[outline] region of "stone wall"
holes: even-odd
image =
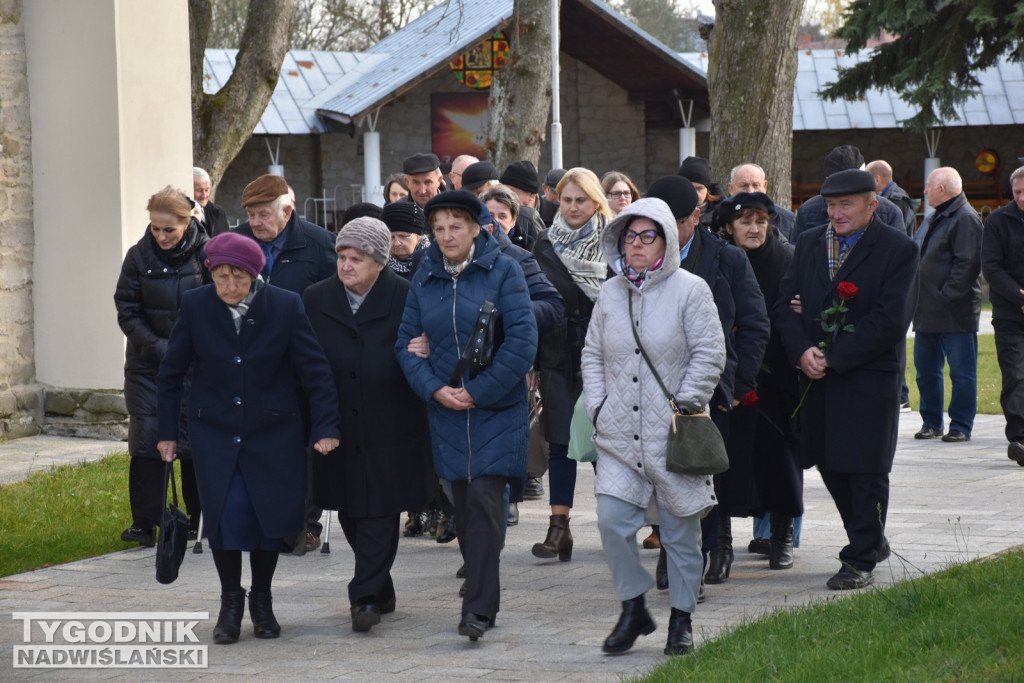
[[[128,415],[123,394],[119,392],[59,389],[48,387],[43,392],[43,422],[41,432],[49,435],[122,440],[127,438]]]
[[[32,289],[34,240],[33,223],[31,129],[21,0],[0,0],[0,440],[37,433],[38,387],[33,386],[35,376]]]

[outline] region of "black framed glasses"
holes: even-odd
[[[628,190],[624,191],[615,191],[607,193],[607,197],[617,199],[632,198],[632,192]]]
[[[639,237],[641,244],[649,245],[655,242],[659,235],[657,230],[653,229],[649,229],[638,233],[632,230],[627,230],[623,236],[624,242],[631,245]]]

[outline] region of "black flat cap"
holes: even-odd
[[[428,220],[433,211],[444,208],[456,208],[469,212],[473,219],[478,222],[485,208],[484,204],[471,192],[464,190],[457,190],[439,194],[429,200],[424,209]]]
[[[537,170],[533,163],[527,160],[512,162],[504,171],[499,179],[501,184],[517,188],[526,192],[536,194],[540,192],[540,184]]]
[[[438,169],[440,165],[438,157],[432,153],[418,153],[406,158],[403,162],[403,172],[408,175],[412,175],[429,172]]]
[[[711,178],[711,167],[708,160],[700,157],[691,156],[686,158],[681,165],[677,174],[689,180],[703,185],[710,188],[712,183]]]
[[[405,232],[417,234],[423,234],[427,232],[427,226],[424,211],[414,202],[399,201],[390,203],[383,208],[380,218],[387,226],[390,232]]]
[[[490,180],[499,180],[499,174],[495,166],[490,161],[481,161],[472,164],[465,168],[462,175],[462,186],[464,189],[471,190],[478,188]]]
[[[564,168],[554,168],[548,172],[545,178],[544,184],[554,190],[567,172]]]
[[[655,197],[664,201],[668,206],[677,220],[689,217],[694,211],[698,203],[698,197],[691,181],[683,176],[678,175],[664,177],[655,181],[649,188],[646,197]]]
[[[832,149],[825,158],[823,164],[825,178],[839,171],[851,169],[860,169],[864,164],[864,158],[859,148],[851,145],[842,145]]]
[[[838,197],[866,193],[874,193],[876,189],[874,177],[871,173],[857,169],[849,169],[836,172],[826,178],[821,188],[820,194],[824,197]]]
[[[765,212],[772,218],[776,213],[774,203],[770,197],[764,193],[753,193],[741,192],[732,197],[724,198],[717,208],[717,217],[720,225],[724,225],[730,222],[735,214],[747,209],[755,209]]]

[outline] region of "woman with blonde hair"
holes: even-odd
[[[549,444],[549,500],[551,515],[546,539],[532,547],[533,556],[544,559],[557,557],[562,561],[571,561],[573,541],[569,526],[569,516],[573,503],[576,478],[576,461],[568,458],[569,429],[575,405],[583,389],[580,368],[581,356],[591,312],[599,291],[609,272],[601,248],[601,236],[611,215],[601,183],[593,172],[584,168],[574,168],[567,171],[555,189],[559,198],[559,210],[551,227],[540,235],[534,253],[544,273],[559,292],[565,304],[565,314],[555,329],[541,335],[537,358],[544,409],[541,413],[545,436]]]

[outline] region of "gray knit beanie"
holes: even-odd
[[[337,235],[335,249],[337,251],[349,247],[365,252],[381,264],[386,264],[390,255],[390,248],[391,234],[386,224],[380,220],[375,218],[365,216],[356,218],[345,224]]]

